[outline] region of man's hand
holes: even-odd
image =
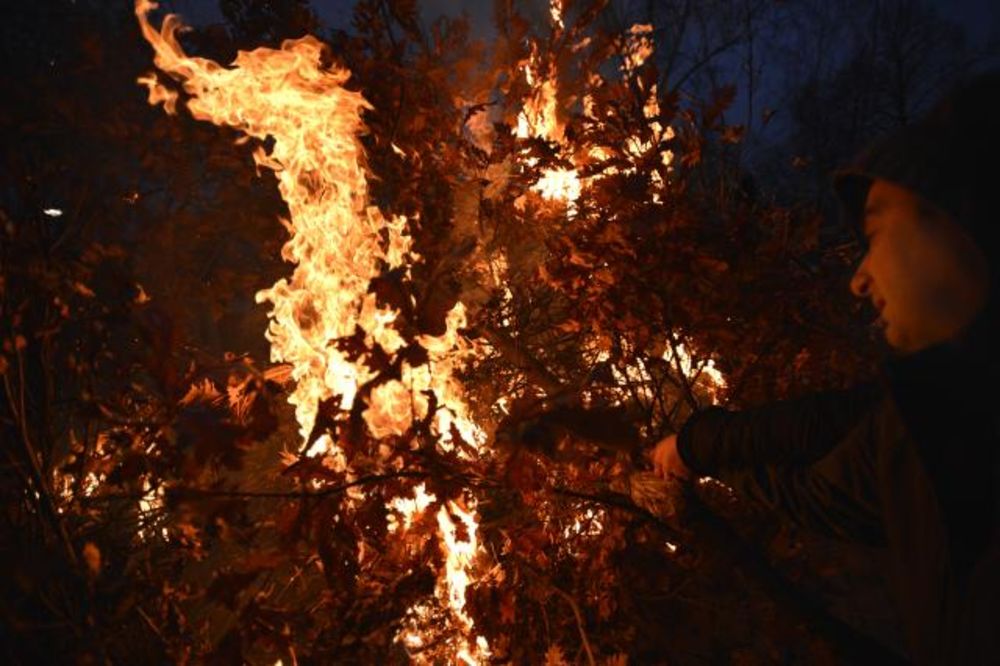
[[[655,447],[650,456],[653,463],[655,473],[665,480],[677,479],[686,480],[692,478],[692,472],[683,462],[677,450],[677,435],[670,435],[659,442]]]

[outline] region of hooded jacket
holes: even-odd
[[[995,371],[961,348],[942,346],[890,363],[883,383],[839,392],[829,392],[738,413],[712,407],[689,420],[679,435],[678,449],[683,461],[696,473],[716,477],[753,502],[782,513],[800,525],[834,537],[888,548],[890,565],[887,577],[906,640],[909,658],[919,664],[996,664],[1000,658],[1000,554],[997,541],[997,461],[998,433]]]
[[[786,515],[796,523],[834,537],[887,548],[891,565],[887,578],[907,644],[908,657],[917,664],[1000,664],[1000,550],[998,546],[1000,431],[997,268],[995,246],[988,229],[1000,212],[993,201],[994,169],[988,165],[1000,125],[994,118],[1000,75],[993,72],[949,96],[924,122],[881,141],[835,179],[848,216],[858,220],[869,184],[880,177],[912,189],[952,215],[982,247],[991,271],[991,297],[986,309],[960,338],[886,363],[880,382],[845,391],[823,393],[737,413],[714,407],[692,416],[678,435],[678,451],[685,464],[697,474],[716,477],[748,499]]]

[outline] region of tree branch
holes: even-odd
[[[248,499],[259,498],[286,499],[311,498],[322,498],[342,493],[351,488],[375,484],[399,478],[412,478],[423,479],[431,475],[427,472],[401,471],[388,474],[368,475],[346,483],[314,491],[303,490],[299,491],[261,491],[239,490],[217,490],[193,488],[172,488],[166,491],[172,498],[244,498]],[[147,497],[148,493],[105,493],[81,499],[87,503],[120,499],[139,499]]]
[[[570,606],[573,612],[584,649],[587,655],[589,666],[595,666],[596,662],[585,630],[584,621],[579,606],[573,597],[556,586],[550,584],[549,587],[566,601]]]
[[[560,380],[522,346],[503,332],[490,327],[484,327],[479,330],[494,347],[510,362],[524,371],[533,382],[543,389],[550,395],[555,395],[561,392],[563,388]]]
[[[41,468],[32,443],[27,421],[27,413],[25,399],[25,382],[23,353],[18,349],[17,354],[19,385],[19,404],[15,403],[14,394],[8,375],[4,374],[4,384],[11,413],[21,433],[20,439],[24,454],[27,459],[36,502],[41,514],[45,516],[57,538],[61,543],[69,562],[75,569],[78,565],[78,559],[72,542],[57,510],[51,492]],[[27,492],[32,493],[32,489],[26,487]]]

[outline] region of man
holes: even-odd
[[[652,455],[656,471],[665,477],[715,476],[745,497],[780,512],[801,525],[836,537],[887,547],[891,564],[887,577],[906,640],[909,659],[920,664],[1000,664],[1000,556],[997,542],[1000,428],[998,328],[997,249],[992,227],[1000,224],[999,187],[995,162],[1000,156],[1000,72],[992,72],[958,89],[919,123],[878,142],[851,167],[834,177],[846,213],[864,234],[867,250],[851,281],[851,291],[875,306],[886,341],[894,351],[877,385],[815,395],[739,413],[714,407],[694,415],[678,434],[660,442]]]

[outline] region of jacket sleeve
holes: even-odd
[[[782,401],[751,410],[735,412],[715,407],[694,414],[680,431],[677,445],[680,456],[688,467],[698,474],[716,476],[723,470],[733,470],[762,465],[804,465],[818,460],[828,453],[879,400],[882,391],[876,384],[867,384],[849,390],[818,393],[794,400]]]
[[[864,419],[823,458],[809,465],[762,465],[740,470],[724,470],[716,475],[718,479],[755,504],[784,515],[798,525],[834,538],[877,546],[886,545],[879,500],[876,464],[877,450],[876,417],[872,415]]]
[[[885,541],[878,498],[876,464],[878,438],[877,391],[867,387],[856,394],[826,394],[793,403],[781,403],[763,410],[710,417],[719,420],[697,422],[688,430],[686,443],[699,454],[698,464],[715,463],[715,468],[695,467],[695,471],[715,477],[751,502],[784,515],[797,524],[832,537],[881,546]],[[797,404],[804,410],[797,414],[792,411]],[[711,455],[698,449],[702,443]]]

